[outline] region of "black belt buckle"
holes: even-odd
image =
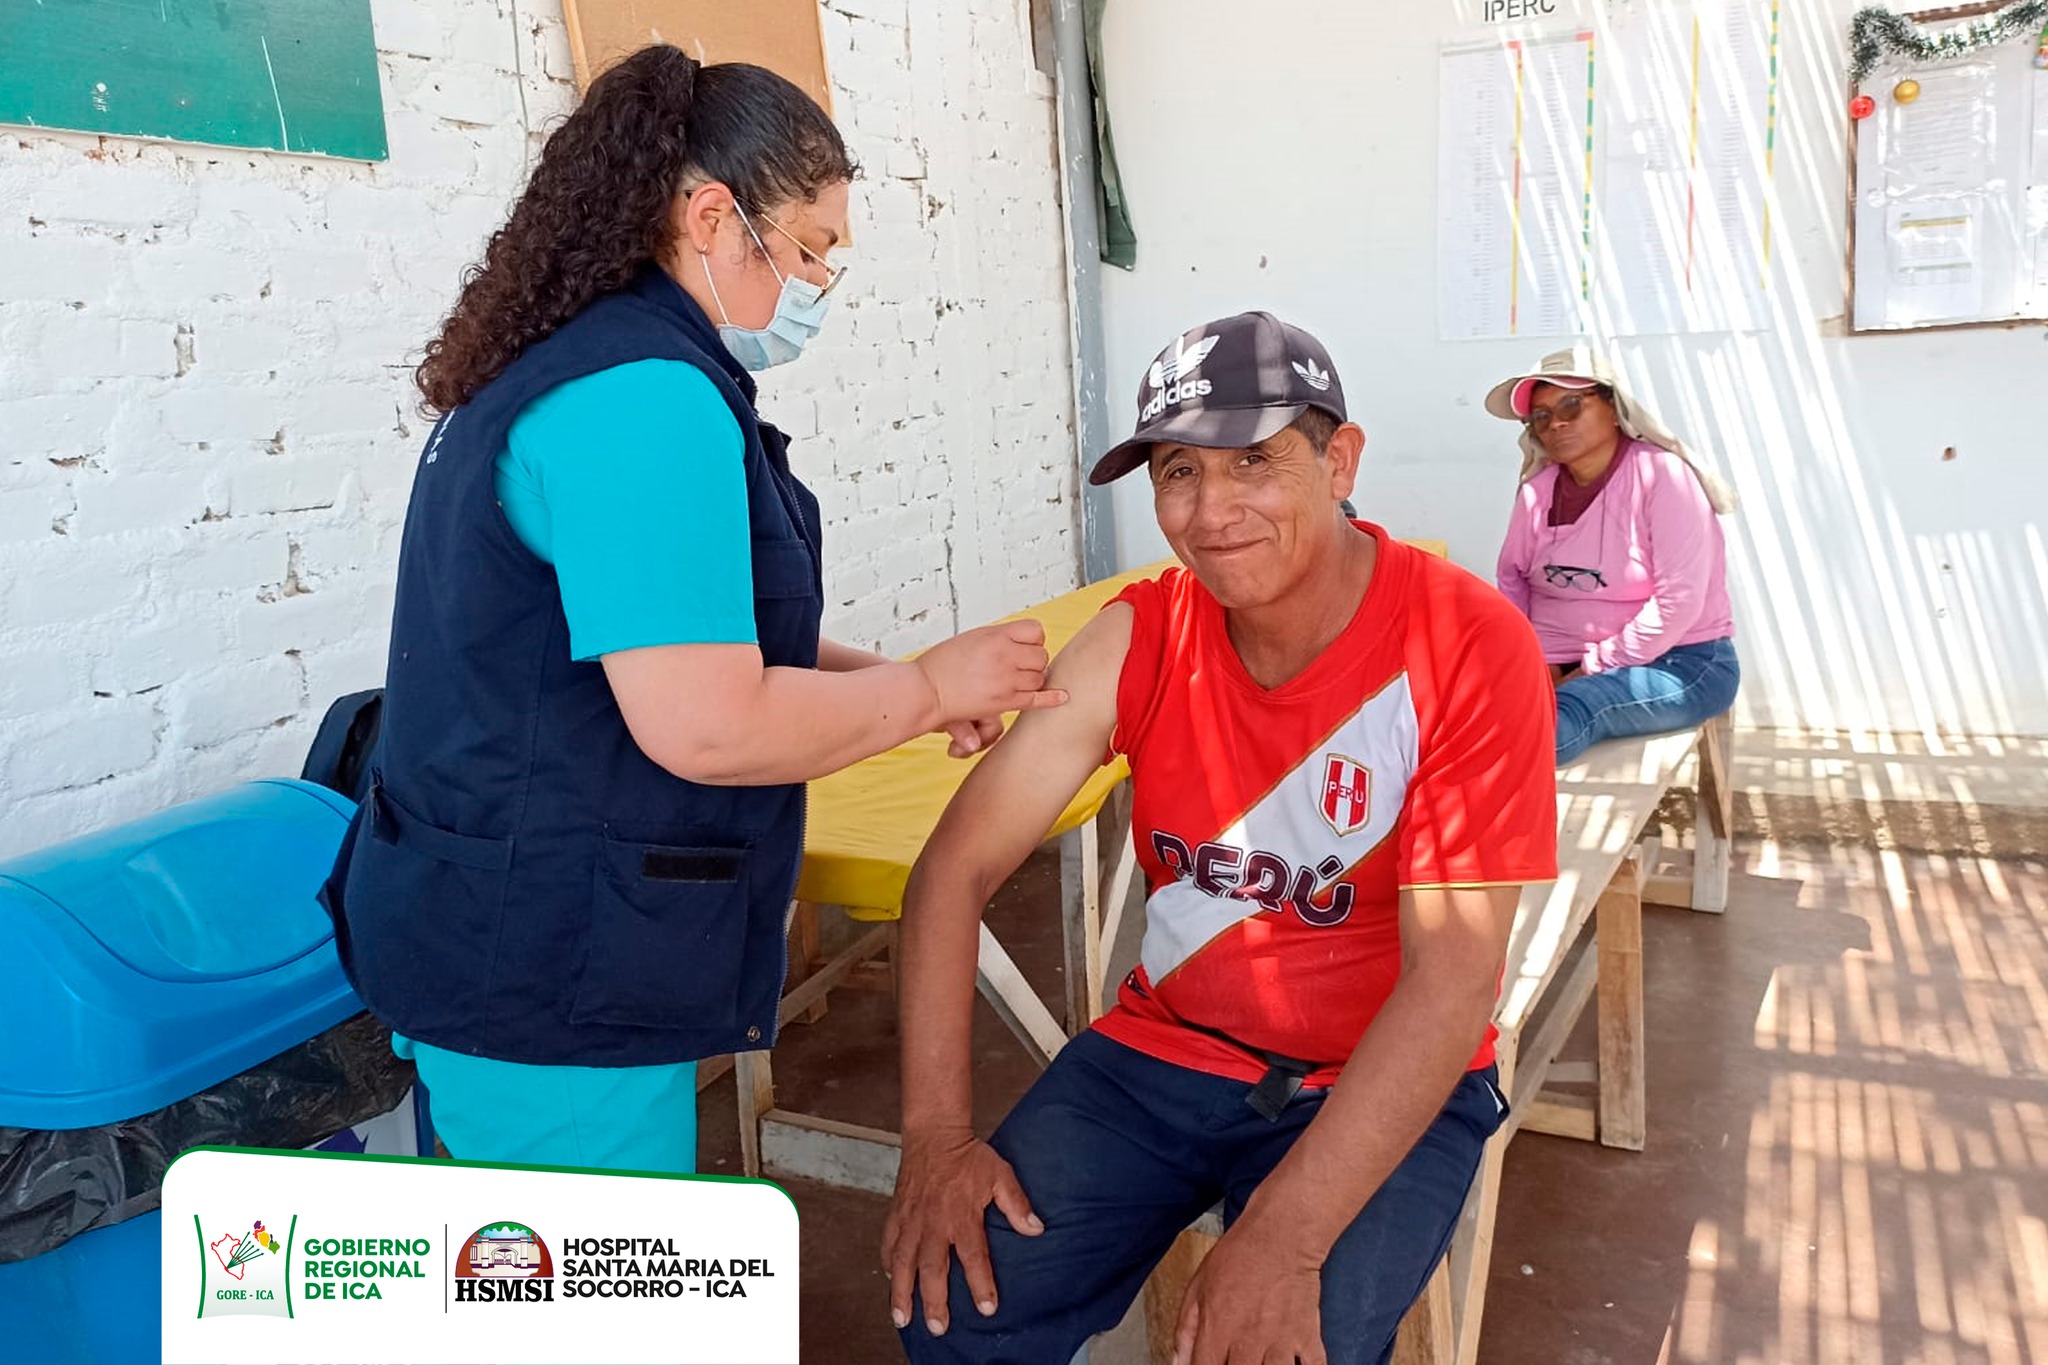
[[[1246,1105],[1269,1122],[1277,1122],[1286,1107],[1301,1089],[1307,1070],[1304,1064],[1290,1061],[1284,1062],[1269,1058],[1269,1068],[1246,1096]]]

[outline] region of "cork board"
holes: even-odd
[[[579,91],[618,60],[651,42],[666,41],[707,63],[739,60],[772,69],[809,93],[829,114],[832,109],[830,86],[825,64],[818,0],[570,0],[565,0],[564,7]]]

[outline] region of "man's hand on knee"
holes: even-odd
[[[1319,1264],[1287,1237],[1263,1237],[1259,1228],[1241,1221],[1219,1241],[1189,1283],[1178,1322],[1173,1365],[1223,1365],[1240,1361],[1298,1361],[1302,1365],[1326,1365],[1320,1318],[1321,1277]]]
[[[948,1279],[951,1257],[958,1254],[969,1291],[981,1315],[994,1314],[998,1301],[984,1225],[985,1209],[993,1202],[1019,1234],[1035,1237],[1044,1231],[1010,1165],[989,1145],[964,1132],[905,1135],[895,1195],[884,1231],[883,1262],[891,1281],[891,1318],[899,1329],[909,1324],[914,1288],[922,1295],[927,1330],[942,1336],[949,1326]]]

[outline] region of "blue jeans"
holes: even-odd
[[[1577,758],[1589,745],[1605,739],[1663,733],[1695,726],[1730,709],[1737,691],[1741,672],[1732,639],[1724,638],[1698,644],[1677,646],[1650,663],[1591,675],[1574,675],[1557,688],[1556,762],[1561,765]]]
[[[928,1335],[919,1301],[900,1336],[911,1362],[1043,1365],[1069,1361],[1090,1336],[1116,1326],[1177,1234],[1220,1200],[1226,1225],[1238,1218],[1251,1194],[1320,1110],[1326,1090],[1302,1090],[1272,1122],[1246,1105],[1251,1085],[1165,1063],[1090,1031],[1069,1042],[996,1132],[992,1145],[1010,1162],[1046,1231],[1023,1238],[992,1205],[985,1222],[999,1302],[997,1314],[984,1318],[976,1310],[956,1258],[949,1280],[950,1327],[942,1338]],[[1448,1245],[1485,1144],[1507,1114],[1491,1068],[1466,1074],[1433,1124],[1336,1242],[1322,1270],[1321,1330],[1330,1365],[1369,1365],[1389,1359],[1396,1329]]]

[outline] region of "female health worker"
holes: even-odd
[[[828,116],[789,81],[749,64],[701,65],[671,46],[653,46],[611,68],[547,142],[525,190],[473,271],[416,376],[437,421],[418,464],[401,546],[383,719],[372,784],[325,891],[349,979],[418,1067],[442,1141],[459,1158],[684,1172],[695,1169],[695,1060],[773,1043],[786,964],[786,917],[802,851],[805,782],[929,731],[946,730],[964,755],[1000,734],[999,714],[1065,700],[1042,686],[1048,653],[1034,621],[969,631],[904,664],[821,638],[820,504],[790,470],[785,438],[756,413],[753,372],[795,358],[818,327],[841,273],[826,258],[839,241],[855,167]]]

